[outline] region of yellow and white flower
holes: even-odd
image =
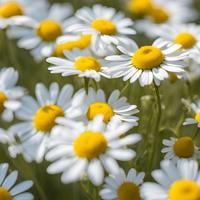
[[[113,8],[111,8],[100,5],[96,4],[98,5],[94,5],[92,8],[86,7],[84,7],[78,10],[75,15],[78,20],[79,21],[65,30],[68,32],[70,32],[82,34],[91,34],[92,38],[92,45],[94,50],[97,51],[102,42],[103,42],[105,49],[107,45],[112,43],[116,44],[121,40],[129,40],[127,36],[135,34],[135,30],[133,28],[133,21],[130,19],[125,17],[123,13],[119,12],[118,12]]]
[[[179,160],[176,165],[174,162],[167,160],[162,161],[161,164],[161,169],[159,170],[155,170],[151,173],[153,177],[157,183],[149,182],[143,184],[141,188],[141,194],[143,195],[143,199],[146,200],[182,200],[195,200],[199,199],[200,195],[199,189],[200,185],[200,179],[197,161],[193,160],[186,160],[182,159],[184,160]]]
[[[182,124],[184,125],[188,125],[197,124],[197,127],[200,128],[200,100],[196,101],[196,102],[191,104],[191,109],[193,110],[194,114],[195,115],[191,118],[186,118],[184,123]]]
[[[163,38],[176,44],[180,44],[184,50],[188,50],[190,54],[190,58],[194,59],[195,61],[199,59],[200,49],[200,26],[199,26],[195,24],[179,24],[174,25],[168,25],[162,26],[160,32],[158,32],[158,35]]]
[[[130,169],[127,175],[127,177],[123,169],[120,169],[119,173],[115,175],[110,175],[105,179],[105,183],[104,188],[100,191],[100,195],[103,200],[139,200],[141,199],[140,188],[140,187],[143,182],[144,177],[145,175],[143,172],[139,173],[138,174],[134,168]]]
[[[89,49],[91,45],[91,35],[87,34],[83,35],[66,35],[62,36],[57,39],[55,47],[53,52],[53,56],[60,57],[64,57],[64,51],[73,51],[75,49]]]
[[[26,181],[16,184],[18,176],[18,172],[16,171],[12,171],[8,176],[9,166],[7,163],[2,163],[4,164],[0,164],[0,196],[2,200],[32,200],[34,199],[33,195],[29,192],[26,191],[31,188],[33,184],[32,181]]]
[[[70,85],[65,85],[60,92],[59,87],[57,83],[51,83],[49,90],[42,84],[37,84],[35,93],[37,98],[37,100],[30,96],[27,96],[22,99],[22,106],[16,113],[17,118],[23,121],[12,126],[11,130],[16,133],[19,138],[21,142],[21,147],[19,147],[22,151],[22,153],[26,160],[30,162],[33,160],[37,160],[35,161],[40,162],[44,159],[43,158],[51,132],[53,128],[56,124],[56,118],[64,115],[70,119],[75,118],[82,114],[79,108],[83,101],[85,97],[85,91],[81,90],[77,91],[72,97],[73,91],[73,87]]]
[[[16,85],[16,84],[18,80],[18,73],[15,69],[11,68],[4,68],[0,70],[0,114],[3,120],[4,119],[6,121],[12,121],[14,116],[14,112],[15,112],[20,108],[21,104],[21,99],[24,95],[25,93],[25,89]]]
[[[128,44],[123,43],[117,46],[122,55],[114,55],[106,57],[106,61],[111,61],[107,65],[107,69],[105,69],[106,73],[113,78],[123,77],[124,82],[128,80],[132,83],[139,79],[140,86],[150,85],[154,81],[158,86],[164,79],[168,78],[170,72],[177,74],[180,79],[184,73],[184,59],[187,58],[188,54],[187,52],[177,52],[181,47],[181,45],[171,43],[160,38],[155,40],[152,45],[144,46],[138,48],[137,44],[133,41]]]
[[[191,137],[185,136],[179,138],[175,138],[171,137],[170,139],[164,139],[163,141],[163,145],[165,145],[161,152],[165,154],[165,159],[168,159],[173,161],[176,162],[180,159],[184,158],[185,159],[196,159],[199,155],[199,150],[197,146],[194,143]]]
[[[82,122],[77,122],[64,118],[59,118],[56,120],[59,125],[53,130],[51,142],[49,144],[50,151],[46,155],[46,159],[51,162],[54,162],[48,167],[47,171],[51,174],[62,173],[61,179],[63,183],[69,183],[81,180],[86,176],[91,180],[93,184],[98,185],[102,184],[104,177],[104,169],[109,173],[116,174],[119,170],[118,164],[116,160],[123,161],[127,161],[133,159],[135,156],[135,151],[129,148],[128,149],[128,145],[132,145],[140,141],[141,137],[139,134],[130,134],[125,136],[125,133],[130,130],[131,126],[130,123],[125,123],[117,122],[110,126],[105,126],[102,116],[97,116],[91,121],[86,125]]]
[[[101,77],[101,76],[109,78],[108,77],[107,75],[104,71],[105,60],[97,58],[97,56],[89,50],[87,49],[84,50],[76,49],[72,51],[65,51],[64,54],[66,58],[62,58],[52,57],[47,58],[47,62],[54,65],[49,67],[49,70],[54,74],[61,73],[63,77],[64,76],[78,75],[80,77],[84,77],[91,78],[97,81],[100,81]]]
[[[14,38],[19,39],[18,44],[19,47],[27,49],[31,51],[34,57],[38,60],[40,60],[45,57],[52,55],[55,46],[56,40],[58,37],[62,36],[64,32],[64,28],[70,24],[73,21],[68,18],[72,13],[72,9],[71,5],[67,4],[53,4],[50,8],[46,9],[46,8],[38,10],[43,14],[39,15],[37,11],[34,17],[27,17],[23,16],[21,17],[17,17],[19,28],[15,27],[10,31],[10,35]]]
[[[34,1],[34,5],[31,0],[0,0],[0,29],[3,29],[11,25],[14,25],[18,16],[31,16],[36,13],[35,12],[42,7],[44,7],[47,5],[47,1],[45,0],[38,0]],[[42,13],[38,13],[39,15]]]
[[[83,110],[84,118],[89,121],[94,119],[97,115],[102,115],[104,123],[107,123],[112,122],[112,119],[115,118],[125,122],[130,122],[132,125],[137,126],[138,117],[134,116],[133,115],[139,112],[136,105],[131,105],[127,102],[127,98],[125,97],[120,97],[120,91],[118,90],[114,90],[110,95],[108,99],[107,100],[106,95],[102,89],[100,89],[96,91],[92,88],[89,88],[89,89],[85,103],[84,105],[83,103]]]
[[[140,9],[143,8],[142,15],[143,19],[137,20],[135,24],[136,29],[140,32],[142,32],[148,36],[153,37],[158,37],[157,33],[160,29],[162,24],[166,24],[170,25],[175,24],[184,23],[192,21],[197,17],[197,14],[188,1],[170,0],[167,1],[163,0],[133,0],[133,2],[132,6],[137,8],[137,12],[138,10],[138,6]]]

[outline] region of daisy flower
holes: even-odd
[[[13,68],[4,68],[0,70],[0,114],[2,118],[6,121],[12,121],[14,116],[14,112],[21,107],[21,99],[24,95],[25,93],[25,89],[16,85],[16,84],[18,80],[18,72]]]
[[[160,33],[159,31],[158,34],[159,36],[167,40],[181,45],[183,49],[188,50],[190,53],[190,57],[194,59],[194,60],[198,60],[199,59],[200,49],[200,28],[198,25],[194,24],[183,24],[179,25],[175,24],[177,25],[168,25],[162,26]]]
[[[62,36],[58,38],[54,49],[53,55],[56,57],[64,57],[64,51],[71,51],[78,48],[79,49],[86,49],[90,47],[91,45],[91,35],[87,34],[83,35],[68,35]]]
[[[105,44],[104,46],[104,47],[108,46],[106,44],[110,44],[112,43],[117,44],[119,40],[124,39],[126,39],[128,35],[132,35],[135,34],[135,30],[133,28],[133,21],[130,19],[125,17],[123,13],[119,12],[118,12],[113,8],[106,7],[101,5],[95,5],[91,8],[87,7],[84,7],[78,10],[75,15],[78,20],[78,22],[67,28],[66,29],[67,32],[90,34],[91,34],[93,47],[95,51],[99,49],[99,44],[101,43]]]
[[[89,50],[87,49],[83,50],[77,49],[72,50],[74,51],[66,51],[64,52],[65,58],[63,58],[51,57],[47,58],[47,62],[53,65],[49,67],[49,70],[54,74],[61,73],[63,77],[64,76],[78,75],[80,77],[92,78],[96,81],[100,81],[102,75],[103,76],[108,78],[108,77],[104,72],[104,65],[105,61],[102,59],[97,58],[97,56]]]
[[[164,0],[136,0],[136,2],[131,4],[133,6],[131,10],[136,10],[140,12],[135,14],[139,15],[138,14],[142,15],[143,19],[140,19],[136,21],[135,25],[136,29],[140,32],[142,32],[148,36],[153,37],[158,37],[157,33],[160,29],[162,24],[166,24],[170,25],[174,24],[185,23],[191,21],[193,21],[197,16],[197,14],[190,4],[186,1],[180,1],[168,0],[167,2]]]
[[[59,37],[64,34],[64,27],[68,25],[73,21],[67,19],[72,13],[72,9],[71,5],[67,4],[54,4],[48,9],[42,9],[38,11],[44,14],[38,16],[38,12],[35,12],[35,17],[18,17],[18,25],[24,26],[16,28],[15,26],[10,34],[14,38],[19,39],[18,44],[19,48],[24,48],[33,51],[31,51],[33,55],[38,61],[45,57],[52,55],[54,48],[56,40]]]
[[[150,182],[144,183],[142,187],[141,188],[141,193],[143,196],[144,200],[198,200],[200,197],[199,186],[200,188],[200,177],[199,175],[200,173],[198,169],[198,165],[197,161],[193,160],[186,160],[182,159],[184,160],[179,160],[176,164],[171,161],[167,160],[162,161],[161,164],[161,168],[162,169],[153,171],[152,174],[153,177],[157,183]]]
[[[114,118],[118,118],[119,120],[132,123],[134,126],[138,125],[137,120],[138,122],[138,117],[134,116],[133,115],[139,112],[136,105],[131,105],[127,102],[127,98],[125,97],[120,97],[120,91],[118,90],[114,90],[110,95],[108,99],[106,99],[106,96],[103,90],[100,89],[96,91],[92,88],[89,88],[89,89],[85,103],[84,105],[83,103],[83,113],[85,118],[90,121],[90,120],[94,119],[97,115],[103,115],[103,119],[104,123],[108,123],[113,120],[111,119]]]
[[[26,160],[30,162],[34,160],[38,162],[42,161],[51,132],[53,128],[56,124],[55,120],[58,117],[66,115],[66,117],[70,118],[74,118],[78,117],[81,113],[80,108],[79,110],[80,105],[84,99],[85,94],[84,90],[80,90],[74,94],[72,98],[73,91],[73,87],[70,85],[65,85],[60,91],[57,83],[52,83],[49,88],[49,90],[42,84],[37,84],[35,93],[37,100],[30,96],[27,96],[22,99],[22,107],[17,111],[16,115],[18,119],[23,121],[12,126],[11,130],[16,133],[21,143],[20,147],[24,156]]]
[[[53,163],[48,167],[47,172],[51,174],[62,173],[61,179],[63,183],[69,183],[81,180],[86,176],[91,180],[93,184],[98,185],[102,184],[104,177],[104,169],[109,173],[115,174],[119,171],[119,167],[116,160],[123,161],[127,161],[133,159],[135,156],[135,151],[127,147],[127,145],[132,145],[140,141],[141,137],[139,134],[130,134],[125,137],[125,133],[133,126],[128,123],[115,122],[112,126],[105,126],[102,116],[97,116],[91,121],[86,125],[82,122],[77,122],[63,118],[58,118],[57,120],[58,126],[53,130],[51,143],[50,141],[49,146],[49,151],[46,155],[47,160]]]
[[[158,85],[165,79],[169,77],[169,72],[173,72],[177,74],[180,78],[184,71],[183,67],[184,65],[184,60],[187,56],[187,52],[177,52],[181,47],[181,45],[176,44],[160,39],[155,40],[152,45],[144,46],[139,48],[133,40],[131,43],[118,45],[118,48],[122,55],[114,55],[106,57],[106,61],[111,61],[107,65],[107,69],[105,69],[106,73],[113,78],[123,77],[124,81],[130,80],[130,84],[138,80],[141,86],[150,85],[154,81]]]
[[[137,174],[136,170],[134,169],[130,169],[127,175],[127,177],[123,169],[120,169],[119,173],[115,175],[110,175],[105,179],[105,183],[104,188],[100,191],[100,195],[103,200],[118,200],[116,199],[123,200],[137,200],[141,199],[140,190],[140,186],[143,182],[143,181],[145,174],[142,172]]]
[[[39,0],[41,1],[36,0],[33,5],[32,0],[0,0],[0,29],[3,29],[11,25],[15,24],[17,18],[14,17],[19,16],[32,16],[36,11],[42,7],[45,7],[47,4],[46,0]],[[39,12],[38,14],[40,14]]]
[[[31,188],[33,184],[32,181],[26,181],[16,184],[16,183],[18,176],[18,172],[16,171],[12,171],[9,175],[8,173],[9,169],[9,165],[6,163],[2,163],[4,164],[0,164],[0,196],[2,200],[33,200],[34,198],[32,194],[26,191]]]
[[[191,104],[191,108],[195,114],[194,115],[192,118],[186,118],[184,123],[182,124],[185,125],[197,124],[197,127],[200,128],[200,100],[199,100],[197,101],[196,102]]]
[[[182,158],[189,159],[196,159],[199,155],[199,151],[198,147],[196,147],[191,137],[185,136],[184,137],[176,138],[171,137],[170,139],[164,139],[163,141],[163,145],[165,145],[161,152],[165,154],[165,159],[168,159],[173,161],[176,162],[180,159]]]

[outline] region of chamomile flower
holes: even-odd
[[[176,165],[174,162],[167,160],[162,161],[161,164],[161,168],[162,169],[153,171],[152,174],[153,177],[157,183],[149,182],[143,184],[141,188],[141,193],[143,196],[144,200],[179,200],[196,200],[200,198],[200,194],[199,190],[200,184],[200,179],[197,161],[193,160],[186,160],[182,159],[184,160],[179,160]]]
[[[9,26],[10,25],[14,25],[17,21],[17,17],[15,16],[32,16],[35,11],[36,13],[38,8],[39,9],[46,6],[47,4],[46,0],[39,0],[41,1],[36,0],[33,5],[32,0],[0,0],[0,29],[3,29]],[[39,15],[41,14],[39,13],[38,13]]]
[[[197,127],[200,128],[200,100],[197,101],[191,104],[191,108],[194,113],[194,116],[191,118],[186,118],[184,123],[182,124],[184,125],[188,125],[197,124]]]
[[[34,199],[33,195],[29,192],[26,191],[31,188],[33,184],[32,181],[26,181],[16,184],[16,183],[18,176],[18,172],[16,171],[12,171],[9,175],[8,173],[9,169],[9,165],[6,163],[2,163],[4,164],[0,164],[0,175],[1,173],[0,180],[0,198],[3,200],[32,200]]]
[[[102,199],[107,200],[140,200],[141,198],[140,190],[140,186],[143,182],[144,177],[145,175],[143,172],[139,173],[137,173],[135,169],[130,169],[127,175],[127,177],[123,169],[120,169],[119,173],[115,175],[110,175],[105,179],[105,183],[104,188],[100,191],[100,195]]]
[[[104,47],[106,48],[106,44],[110,44],[112,43],[117,44],[119,40],[124,39],[126,39],[128,35],[132,35],[135,34],[135,30],[133,28],[133,23],[131,19],[125,17],[123,13],[119,12],[118,12],[113,8],[106,7],[101,5],[95,5],[91,8],[87,7],[84,7],[77,11],[75,15],[78,20],[79,21],[65,30],[67,31],[82,34],[91,34],[92,38],[92,45],[95,51],[98,50],[99,47],[101,43],[105,44]]]
[[[65,85],[60,91],[57,83],[52,83],[49,88],[49,90],[42,84],[37,84],[35,93],[37,98],[37,100],[30,96],[27,96],[22,99],[23,106],[18,110],[16,114],[18,119],[23,121],[12,126],[11,130],[16,133],[19,138],[21,143],[21,147],[23,155],[28,162],[34,160],[38,162],[42,161],[52,129],[56,124],[56,118],[64,115],[71,119],[78,117],[81,113],[79,107],[84,99],[85,94],[84,90],[79,90],[72,98],[73,91],[73,87],[70,85]]]
[[[168,25],[183,23],[193,21],[195,17],[196,18],[197,14],[192,7],[187,1],[179,1],[167,0],[169,1],[161,0],[145,0],[139,1],[141,0],[136,0],[137,3],[132,4],[132,5],[140,8],[141,3],[144,10],[142,14],[143,19],[140,19],[136,21],[135,25],[136,29],[140,32],[142,32],[148,36],[153,37],[158,37],[157,33],[160,29],[162,24],[170,24]],[[134,9],[133,7],[132,10]]]
[[[17,32],[15,28],[13,29],[12,33],[10,33],[13,37],[19,39],[18,44],[19,47],[24,48],[30,50],[34,57],[38,60],[40,60],[45,57],[52,55],[54,49],[55,43],[57,38],[63,35],[64,31],[64,27],[68,25],[68,23],[71,23],[71,20],[67,19],[72,13],[72,9],[71,5],[67,4],[54,4],[48,9],[41,9],[39,12],[41,12],[44,14],[38,16],[38,12],[37,12],[35,12],[35,17],[18,17],[18,20],[21,22],[18,24],[24,27],[18,27]]]
[[[91,35],[86,34],[84,35],[70,35],[62,36],[57,39],[56,45],[54,49],[53,55],[57,57],[64,57],[64,51],[71,51],[78,48],[79,49],[86,49],[90,47],[91,45]]]
[[[175,24],[177,25],[168,25],[162,26],[162,28],[160,32],[158,32],[158,35],[163,38],[174,43],[182,45],[182,48],[189,51],[190,53],[190,57],[196,60],[199,58],[200,50],[200,28],[198,25],[192,24],[184,24],[180,25]]]
[[[77,122],[64,118],[59,118],[56,120],[59,125],[54,128],[52,135],[52,139],[49,145],[49,151],[46,155],[46,159],[51,162],[54,162],[48,167],[47,171],[51,174],[62,173],[61,179],[63,183],[69,183],[81,180],[86,176],[91,180],[93,184],[98,185],[102,184],[104,177],[104,169],[109,173],[113,174],[118,173],[119,169],[118,164],[116,160],[123,161],[127,161],[133,159],[135,156],[135,151],[127,147],[127,145],[132,145],[138,142],[142,137],[138,134],[130,134],[125,137],[125,133],[132,127],[129,123],[114,122],[112,126],[105,126],[102,116],[97,116],[91,121],[86,125],[82,122]]]
[[[184,71],[183,67],[184,65],[184,59],[187,58],[187,52],[177,52],[181,47],[181,45],[176,44],[160,39],[155,40],[152,45],[145,46],[139,47],[132,41],[132,43],[119,45],[118,48],[122,54],[120,55],[114,55],[106,57],[106,60],[110,62],[105,70],[107,74],[114,78],[123,77],[124,81],[130,80],[130,84],[138,80],[141,86],[150,85],[154,81],[158,85],[165,79],[169,77],[169,72],[173,72],[180,78]]]
[[[105,61],[102,59],[97,58],[97,56],[89,50],[87,49],[83,50],[77,49],[72,50],[74,51],[65,51],[64,54],[66,58],[61,58],[53,57],[47,58],[47,62],[53,65],[49,67],[49,70],[54,74],[61,73],[63,77],[64,76],[78,75],[80,77],[84,77],[91,78],[97,81],[100,81],[102,75],[104,77],[108,77],[104,72],[104,65]]]
[[[0,70],[0,114],[3,120],[4,119],[6,121],[12,121],[14,116],[14,112],[21,107],[21,99],[24,95],[25,93],[25,89],[16,85],[16,84],[18,80],[18,73],[15,69],[11,68],[4,68]]]
[[[89,88],[89,89],[85,103],[84,105],[83,103],[83,113],[85,118],[90,121],[90,120],[94,119],[97,115],[103,115],[103,119],[104,123],[108,123],[113,120],[111,119],[114,118],[118,118],[119,120],[132,123],[132,125],[136,126],[137,125],[138,117],[134,116],[133,115],[139,112],[136,105],[131,105],[127,102],[127,98],[125,97],[120,97],[120,91],[118,90],[114,90],[110,95],[108,99],[107,99],[105,94],[103,90],[101,89],[100,89],[96,91],[92,88]]]
[[[176,162],[180,159],[182,158],[189,159],[196,159],[199,155],[199,150],[194,143],[191,137],[185,136],[184,137],[176,138],[171,137],[170,139],[164,139],[162,144],[166,146],[162,149],[162,153],[166,154],[165,155],[164,159],[168,159],[173,161]]]

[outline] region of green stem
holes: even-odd
[[[186,84],[188,92],[189,97],[192,102],[193,100],[192,89],[190,88],[192,88],[191,85],[190,81],[188,80],[186,80]]]
[[[161,119],[162,111],[160,95],[159,91],[159,87],[154,83],[155,95],[156,95],[157,107],[157,115],[155,127],[155,132],[154,130],[153,136],[152,149],[150,153],[151,153],[150,158],[150,168],[151,170],[154,166],[155,161],[156,163],[156,157],[157,157],[156,155],[157,149],[159,145],[159,135],[160,131],[159,130]]]
[[[86,193],[88,200],[93,200],[93,197],[91,193],[88,189],[87,185],[82,181],[80,184],[81,184],[81,186],[82,190]]]
[[[89,78],[84,78],[84,85],[86,93],[88,94],[89,86]]]
[[[122,89],[120,93],[120,95],[123,95],[129,86],[130,84],[131,83],[127,81],[123,88]]]

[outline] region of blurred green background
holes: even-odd
[[[64,200],[91,199],[89,193],[94,192],[95,199],[98,199],[97,193],[97,189],[93,189],[89,183],[85,182],[81,185],[80,183],[69,185],[62,184],[60,180],[60,175],[47,175],[46,171],[47,163],[37,164],[34,163],[28,164],[20,157],[11,160],[5,150],[5,146],[1,145],[0,162],[9,162],[12,169],[17,169],[20,173],[20,177],[23,179],[33,179],[35,184],[32,190],[35,196],[35,200]],[[6,36],[4,32],[0,30],[0,67],[9,66],[15,67],[19,71],[20,77],[19,84],[27,88],[30,92],[30,94],[34,94],[35,83],[42,82],[48,85],[55,80],[61,84],[71,83],[75,86],[76,90],[84,85],[78,78],[63,78],[59,75],[51,75],[47,69],[48,65],[44,62],[40,63],[35,63],[30,55],[27,51],[18,48],[15,41],[10,41]],[[171,136],[174,134],[186,134],[191,135],[196,131],[195,127],[182,127],[181,125],[186,113],[185,107],[181,102],[182,97],[189,100],[190,93],[198,98],[200,94],[200,79],[192,81],[190,89],[182,80],[172,83],[167,81],[161,85],[160,91],[163,104],[163,108],[161,124],[161,131],[159,140]],[[128,97],[130,103],[136,104],[139,108],[140,112],[138,116],[140,117],[139,126],[133,130],[143,135],[143,139],[137,147],[138,153],[139,151],[137,158],[125,165],[123,163],[124,168],[135,167],[139,170],[145,171],[149,171],[146,167],[147,158],[146,151],[149,147],[149,135],[153,133],[156,117],[155,109],[156,103],[153,87],[149,86],[144,88],[139,87],[138,83],[130,86],[124,95]],[[125,5],[123,0],[73,0],[67,1],[73,4],[74,8],[76,9],[84,5],[88,6],[97,3],[101,3],[105,5],[114,7],[118,9],[125,10]],[[106,92],[108,94],[115,89],[122,89],[124,85],[123,81],[116,79],[118,80],[102,80],[100,85]],[[133,37],[140,45],[145,42],[149,43],[150,41],[142,36]],[[194,7],[200,10],[200,4],[199,0],[195,0],[194,3]],[[0,121],[0,127],[6,128],[10,125]],[[161,155],[159,150],[156,155],[158,158],[156,166],[159,166],[159,159]],[[90,190],[87,195],[83,190],[83,185]],[[61,1],[54,0],[50,0],[51,3],[58,2],[68,2],[65,0]],[[200,137],[196,139],[198,145]],[[108,88],[107,81],[109,81],[109,86]]]

